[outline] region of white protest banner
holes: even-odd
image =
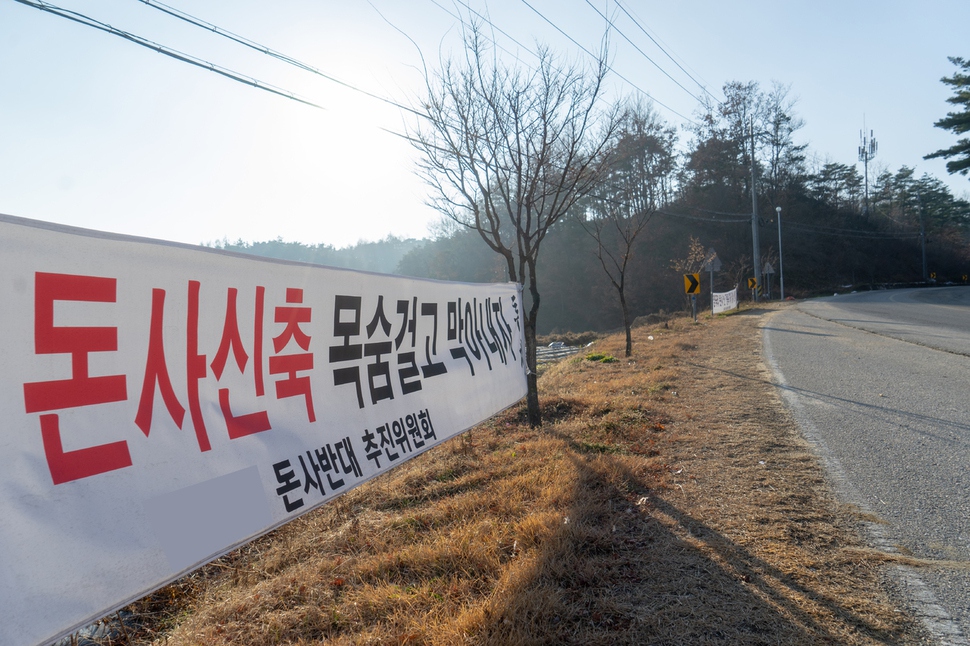
[[[514,284],[465,284],[409,279],[254,258],[196,247],[112,235],[0,216],[0,420],[0,644],[15,646],[49,642],[129,602],[461,432],[518,401],[526,394],[520,289]]]
[[[738,306],[737,293],[737,287],[729,292],[721,293],[712,293],[712,312],[715,314],[736,308]]]

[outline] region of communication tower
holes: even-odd
[[[860,132],[860,144],[858,150],[858,158],[864,165],[865,189],[864,216],[868,220],[869,210],[869,198],[868,169],[869,161],[876,156],[878,149],[878,145],[872,130],[870,130],[868,138],[865,134],[865,127]]]

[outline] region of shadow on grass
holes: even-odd
[[[482,643],[496,644],[793,644],[846,643],[847,634],[883,643],[895,643],[900,637],[844,606],[839,600],[805,585],[651,490],[649,476],[631,471],[632,461],[616,456],[584,455],[574,440],[553,430],[552,434],[570,446],[577,477],[572,497],[555,534],[544,542],[533,568],[501,593],[480,635]]]

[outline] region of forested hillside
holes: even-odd
[[[779,271],[777,207],[781,207],[783,263],[786,295],[803,296],[885,284],[923,282],[923,239],[926,253],[926,278],[960,283],[970,267],[970,203],[954,197],[944,183],[927,175],[918,178],[910,167],[870,174],[867,201],[864,177],[853,164],[810,162],[808,147],[797,142],[797,132],[803,125],[784,85],[763,89],[756,83],[734,83],[724,86],[725,102],[711,105],[680,138],[647,106],[633,105],[614,146],[612,168],[598,190],[553,227],[544,242],[538,270],[542,306],[538,331],[616,329],[622,325],[617,285],[621,258],[627,258],[624,289],[631,317],[686,307],[682,274],[700,271],[710,249],[715,249],[723,267],[713,277],[715,291],[727,291],[752,276],[752,153],[753,149],[761,261]],[[397,269],[401,274],[458,280],[493,280],[503,278],[503,259],[487,249],[475,231],[465,229],[442,236],[407,254]],[[646,227],[630,241],[630,220],[647,217]],[[702,307],[709,303],[710,274],[702,273]],[[772,284],[774,298],[778,296],[777,273]]]
[[[538,332],[618,329],[623,325],[617,290],[605,268],[617,269],[608,260],[627,256],[624,291],[631,318],[686,307],[682,274],[700,271],[709,249],[715,249],[723,267],[714,276],[714,291],[726,291],[740,284],[743,297],[747,278],[752,275],[752,147],[754,151],[761,261],[779,271],[777,206],[781,208],[785,293],[797,297],[891,284],[924,282],[924,246],[928,281],[962,283],[970,268],[970,202],[955,196],[942,181],[927,175],[917,177],[911,167],[870,173],[867,208],[865,179],[856,166],[835,162],[811,162],[808,147],[796,142],[801,123],[787,89],[777,84],[766,90],[752,83],[729,83],[722,89],[728,100],[708,107],[693,129],[677,134],[647,106],[633,106],[626,126],[616,141],[612,168],[597,191],[548,230],[537,270],[542,307],[538,322]],[[456,281],[506,281],[505,260],[486,246],[478,232],[455,225],[429,240],[403,240],[391,237],[345,249],[281,242],[217,244],[220,248],[336,266]],[[627,246],[619,232],[634,218],[644,218],[646,225]],[[702,272],[701,307],[709,305],[710,274]],[[772,298],[778,298],[778,273],[773,276]]]
[[[327,244],[310,245],[297,242],[286,242],[280,239],[270,241],[249,243],[241,240],[234,242],[224,240],[210,244],[215,248],[241,253],[330,266],[382,273],[395,273],[399,262],[408,252],[423,245],[424,241],[389,236],[377,242],[360,242],[353,246],[339,249]]]

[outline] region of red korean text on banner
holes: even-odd
[[[54,325],[54,303],[60,301],[116,303],[116,278],[36,272],[35,277],[34,322],[34,345],[36,354],[71,354],[72,376],[68,379],[27,383],[23,384],[26,413],[36,413],[127,400],[126,375],[93,376],[89,375],[89,354],[93,352],[117,352],[117,327],[59,327]],[[55,485],[131,466],[132,462],[126,441],[120,441],[64,452],[58,414],[45,414],[39,419],[46,460]]]

